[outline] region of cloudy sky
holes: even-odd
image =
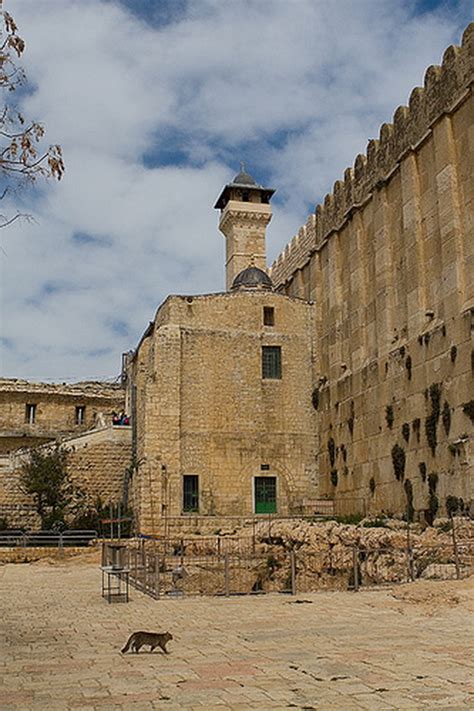
[[[28,91],[19,97],[24,114],[45,123],[47,142],[62,144],[67,170],[61,183],[43,183],[2,205],[2,213],[29,212],[35,221],[22,221],[0,231],[1,320],[1,376],[63,381],[112,378],[120,371],[120,353],[134,347],[160,302],[168,293],[197,293],[223,290],[224,239],[217,230],[218,214],[211,208],[223,185],[235,175],[242,159],[259,183],[276,188],[273,220],[268,230],[267,251],[270,263],[333,184],[394,111],[422,81],[426,66],[439,63],[447,45],[459,42],[472,4],[467,0],[4,0],[4,7],[14,15],[27,46],[22,63],[29,79]]]

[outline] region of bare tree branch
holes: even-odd
[[[18,186],[24,181],[34,182],[38,177],[61,179],[65,169],[63,160],[61,146],[51,145],[47,149],[40,147],[45,131],[42,124],[34,121],[26,122],[22,114],[14,107],[6,103],[0,111],[0,174],[4,180],[11,181]],[[25,42],[17,33],[18,29],[13,17],[3,9],[4,1],[0,0],[0,89],[12,92],[25,81],[25,75],[22,68],[15,63],[25,50]],[[11,218],[1,217],[4,221],[0,224],[0,228],[8,226],[21,217],[28,218],[28,216],[19,213]],[[8,190],[8,184],[0,198],[4,198]]]

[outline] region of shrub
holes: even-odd
[[[474,400],[470,400],[470,401],[463,404],[462,407],[463,413],[467,416],[468,416],[472,423],[473,421],[474,423]]]
[[[446,509],[448,516],[452,516],[460,509],[460,505],[458,497],[449,494],[446,498],[445,503]]]
[[[319,388],[314,388],[312,394],[312,404],[315,410],[318,410],[319,404]]]
[[[420,462],[419,465],[419,469],[422,480],[424,483],[426,480],[426,471],[427,473],[426,465],[424,462]]]
[[[386,418],[387,425],[391,430],[394,422],[394,413],[393,406],[390,404],[386,406],[385,416]]]
[[[443,425],[445,432],[448,437],[450,431],[451,425],[451,409],[448,402],[444,401],[441,417]]]
[[[435,493],[430,493],[429,498],[428,507],[428,511],[427,522],[431,525],[436,517],[439,507],[439,502],[438,498]]]
[[[408,355],[405,361],[405,365],[407,372],[409,381],[412,377],[412,359],[410,355]]]
[[[415,418],[412,422],[412,426],[413,432],[415,433],[418,443],[420,440],[420,428],[421,422],[420,418]]]
[[[272,571],[278,568],[279,567],[277,559],[272,555],[269,555],[267,558],[266,564],[268,568]]]
[[[438,419],[440,414],[441,392],[441,385],[437,383],[433,383],[429,389],[429,395],[431,402],[431,410],[433,415]]]
[[[353,435],[355,419],[355,407],[354,402],[355,401],[351,400],[350,405],[350,415],[347,421],[347,423],[351,436]]]
[[[432,414],[426,418],[425,423],[425,431],[427,442],[433,456],[435,455],[437,444],[437,430],[436,432],[437,424],[437,418]]]
[[[366,521],[361,525],[365,528],[383,528],[387,527],[387,520],[383,517],[376,517],[375,519]]]
[[[369,489],[372,496],[374,495],[376,487],[376,482],[374,477],[371,477],[370,481],[369,482]]]
[[[404,451],[402,447],[396,444],[392,448],[391,453],[392,457],[392,461],[394,473],[397,480],[403,480],[405,471],[406,456]]]
[[[333,518],[336,522],[349,525],[357,525],[363,520],[364,516],[363,514],[351,514],[347,515],[343,515],[335,516]]]
[[[407,502],[407,509],[406,514],[408,522],[413,522],[414,517],[413,494],[413,487],[411,482],[408,478],[404,483],[404,488],[406,496]]]
[[[334,439],[331,436],[328,441],[327,445],[331,467],[334,467],[336,456],[336,448]]]
[[[409,425],[406,421],[402,426],[402,435],[404,439],[407,443],[409,442],[410,434],[410,427]]]
[[[436,493],[437,486],[439,478],[437,472],[433,472],[428,475],[428,480],[429,492],[432,493]]]

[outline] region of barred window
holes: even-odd
[[[199,512],[199,477],[196,475],[183,475],[183,512]]]
[[[281,374],[282,370],[281,365],[281,346],[262,346],[262,379],[281,379],[282,375]]]
[[[36,420],[36,411],[37,407],[36,404],[26,404],[25,409],[25,422],[29,424],[34,424]]]
[[[76,425],[83,425],[85,422],[85,410],[86,410],[85,406],[76,406],[75,411],[75,421]]]

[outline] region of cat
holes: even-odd
[[[147,632],[143,631],[139,631],[132,634],[129,638],[126,644],[121,651],[123,653],[127,652],[132,647],[133,651],[137,653],[143,645],[150,645],[150,651],[153,652],[155,647],[159,646],[165,654],[169,653],[166,648],[166,644],[174,638],[170,632],[161,633]]]

